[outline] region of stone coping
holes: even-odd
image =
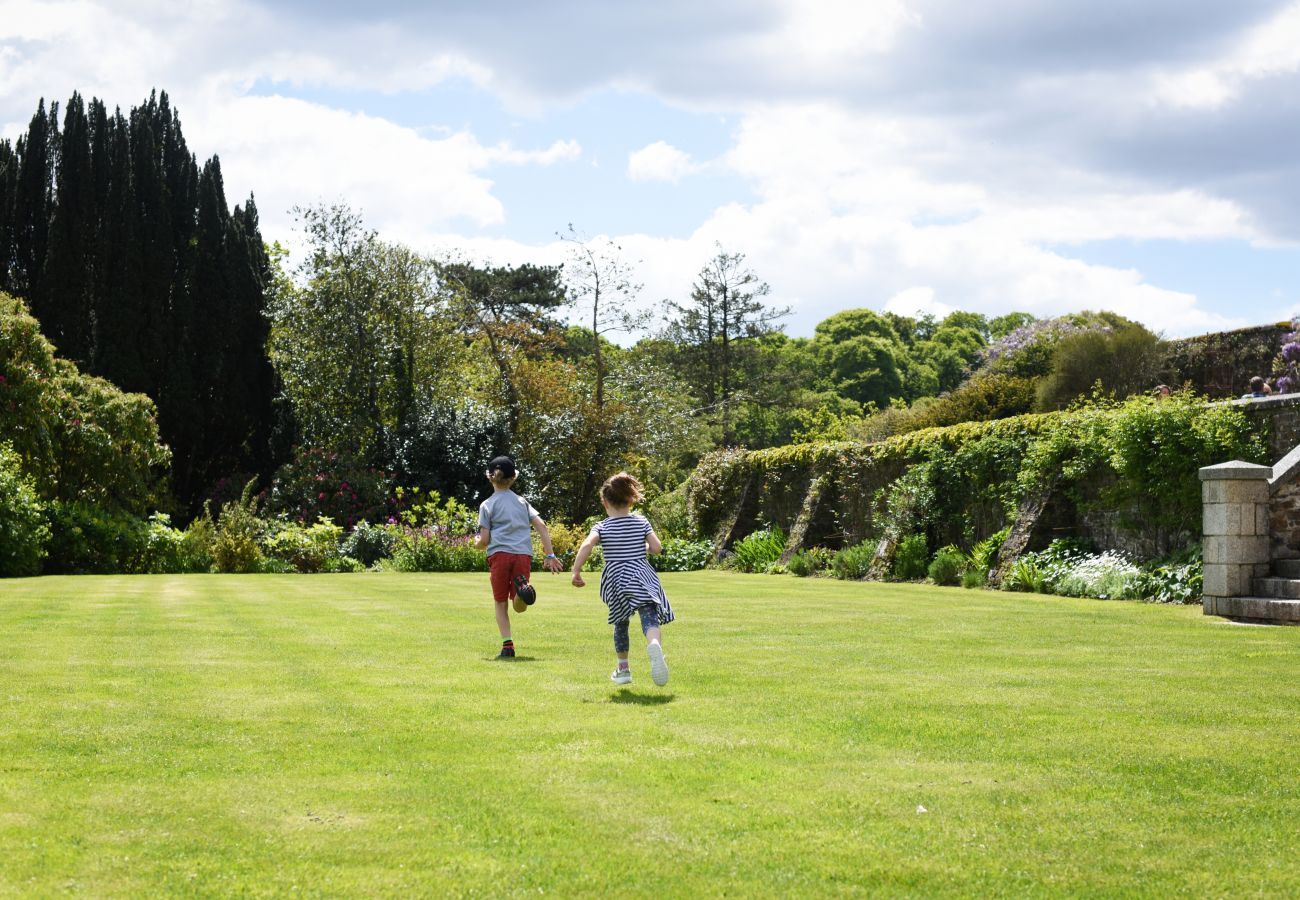
[[[1218,480],[1269,480],[1273,477],[1274,467],[1235,460],[1229,462],[1203,467],[1198,470],[1199,479],[1203,481]]]
[[[1300,446],[1297,446],[1272,467],[1272,475],[1270,479],[1270,492],[1275,493],[1284,485],[1294,480],[1293,476],[1300,470]]]
[[[1300,405],[1300,393],[1293,392],[1286,394],[1275,394],[1262,397],[1241,397],[1218,402],[1223,405],[1242,406],[1251,406],[1263,408],[1276,407],[1283,407],[1295,405]]]

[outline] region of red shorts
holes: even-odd
[[[497,552],[488,557],[491,585],[495,602],[504,603],[513,598],[516,593],[513,583],[516,576],[523,575],[526,581],[531,570],[532,555]]]

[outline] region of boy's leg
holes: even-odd
[[[498,658],[510,658],[514,656],[514,650],[507,604],[510,596],[509,567],[505,554],[496,553],[488,558],[491,586],[493,594],[496,621],[503,642],[501,652]]]
[[[510,595],[516,613],[522,613],[536,601],[536,591],[528,583],[531,567],[532,559],[531,555],[511,554],[510,579]]]

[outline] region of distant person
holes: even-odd
[[[1269,395],[1268,385],[1261,376],[1253,376],[1249,383],[1250,391],[1243,395],[1243,399],[1256,398],[1261,398]]]
[[[498,456],[489,462],[486,474],[495,492],[480,505],[476,548],[487,550],[491,585],[502,646],[497,659],[514,659],[515,652],[507,603],[513,600],[516,613],[523,613],[536,599],[535,589],[528,583],[532,559],[531,531],[536,528],[545,553],[544,566],[554,573],[561,569],[561,564],[553,551],[551,536],[542,518],[526,499],[513,492],[512,487],[517,477],[516,467],[510,457]]]
[[[1160,384],[1151,392],[1156,399],[1161,400],[1168,399],[1171,395],[1171,388],[1165,384]]]
[[[595,525],[578,551],[572,567],[572,584],[581,589],[585,584],[580,570],[598,543],[602,546],[604,564],[600,587],[600,598],[609,608],[608,622],[612,625],[617,667],[610,677],[615,684],[625,685],[633,681],[629,664],[629,624],[633,613],[637,613],[646,640],[652,681],[660,687],[668,682],[668,670],[661,642],[661,626],[674,620],[674,615],[657,574],[649,564],[647,554],[662,553],[662,543],[644,516],[632,514],[631,507],[643,497],[640,482],[624,471],[606,479],[600,490],[600,499],[609,517]]]

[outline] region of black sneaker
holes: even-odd
[[[516,654],[514,647],[503,647],[496,659],[514,659]]]
[[[533,605],[536,601],[537,597],[535,588],[528,582],[526,576],[522,575],[518,575],[514,580],[517,596],[528,606]]]

